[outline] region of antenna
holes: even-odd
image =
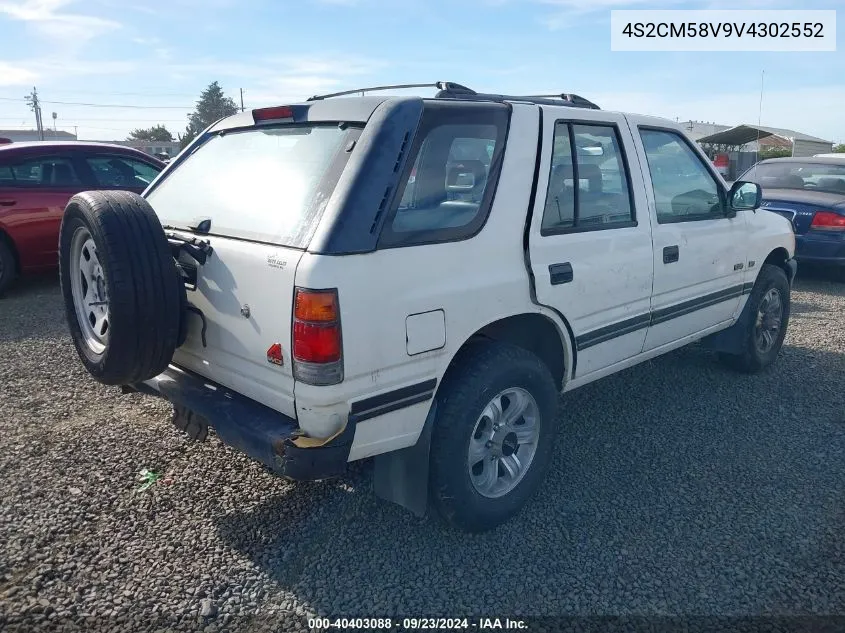
[[[764,85],[765,70],[761,70],[761,86],[758,113],[758,122],[757,137],[755,151],[754,175],[756,176],[757,166],[759,159],[759,152],[760,148],[759,144],[760,138],[760,129],[762,117],[762,109]]]

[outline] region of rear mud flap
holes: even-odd
[[[419,517],[426,515],[428,504],[429,455],[437,403],[436,398],[432,403],[422,431],[416,444],[404,449],[378,455],[374,458],[374,492],[380,498],[400,505]]]

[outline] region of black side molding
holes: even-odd
[[[349,424],[353,424],[431,399],[438,380],[432,378],[423,382],[401,388],[358,401],[352,403],[350,409]]]
[[[752,281],[740,284],[687,301],[657,310],[652,311],[582,334],[576,338],[576,349],[579,351],[647,327],[653,326],[690,313],[751,292],[754,285]]]
[[[572,282],[574,278],[574,273],[570,262],[554,264],[549,266],[550,281],[552,285],[557,285]]]

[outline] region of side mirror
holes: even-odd
[[[747,181],[736,181],[731,186],[728,198],[730,210],[734,211],[755,210],[760,207],[762,200],[762,190],[759,184]]]

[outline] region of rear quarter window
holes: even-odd
[[[486,221],[494,195],[508,130],[509,114],[505,106],[477,105],[452,108],[441,104],[427,109],[416,137],[403,180],[380,237],[379,247],[403,246],[465,239],[475,234]]]

